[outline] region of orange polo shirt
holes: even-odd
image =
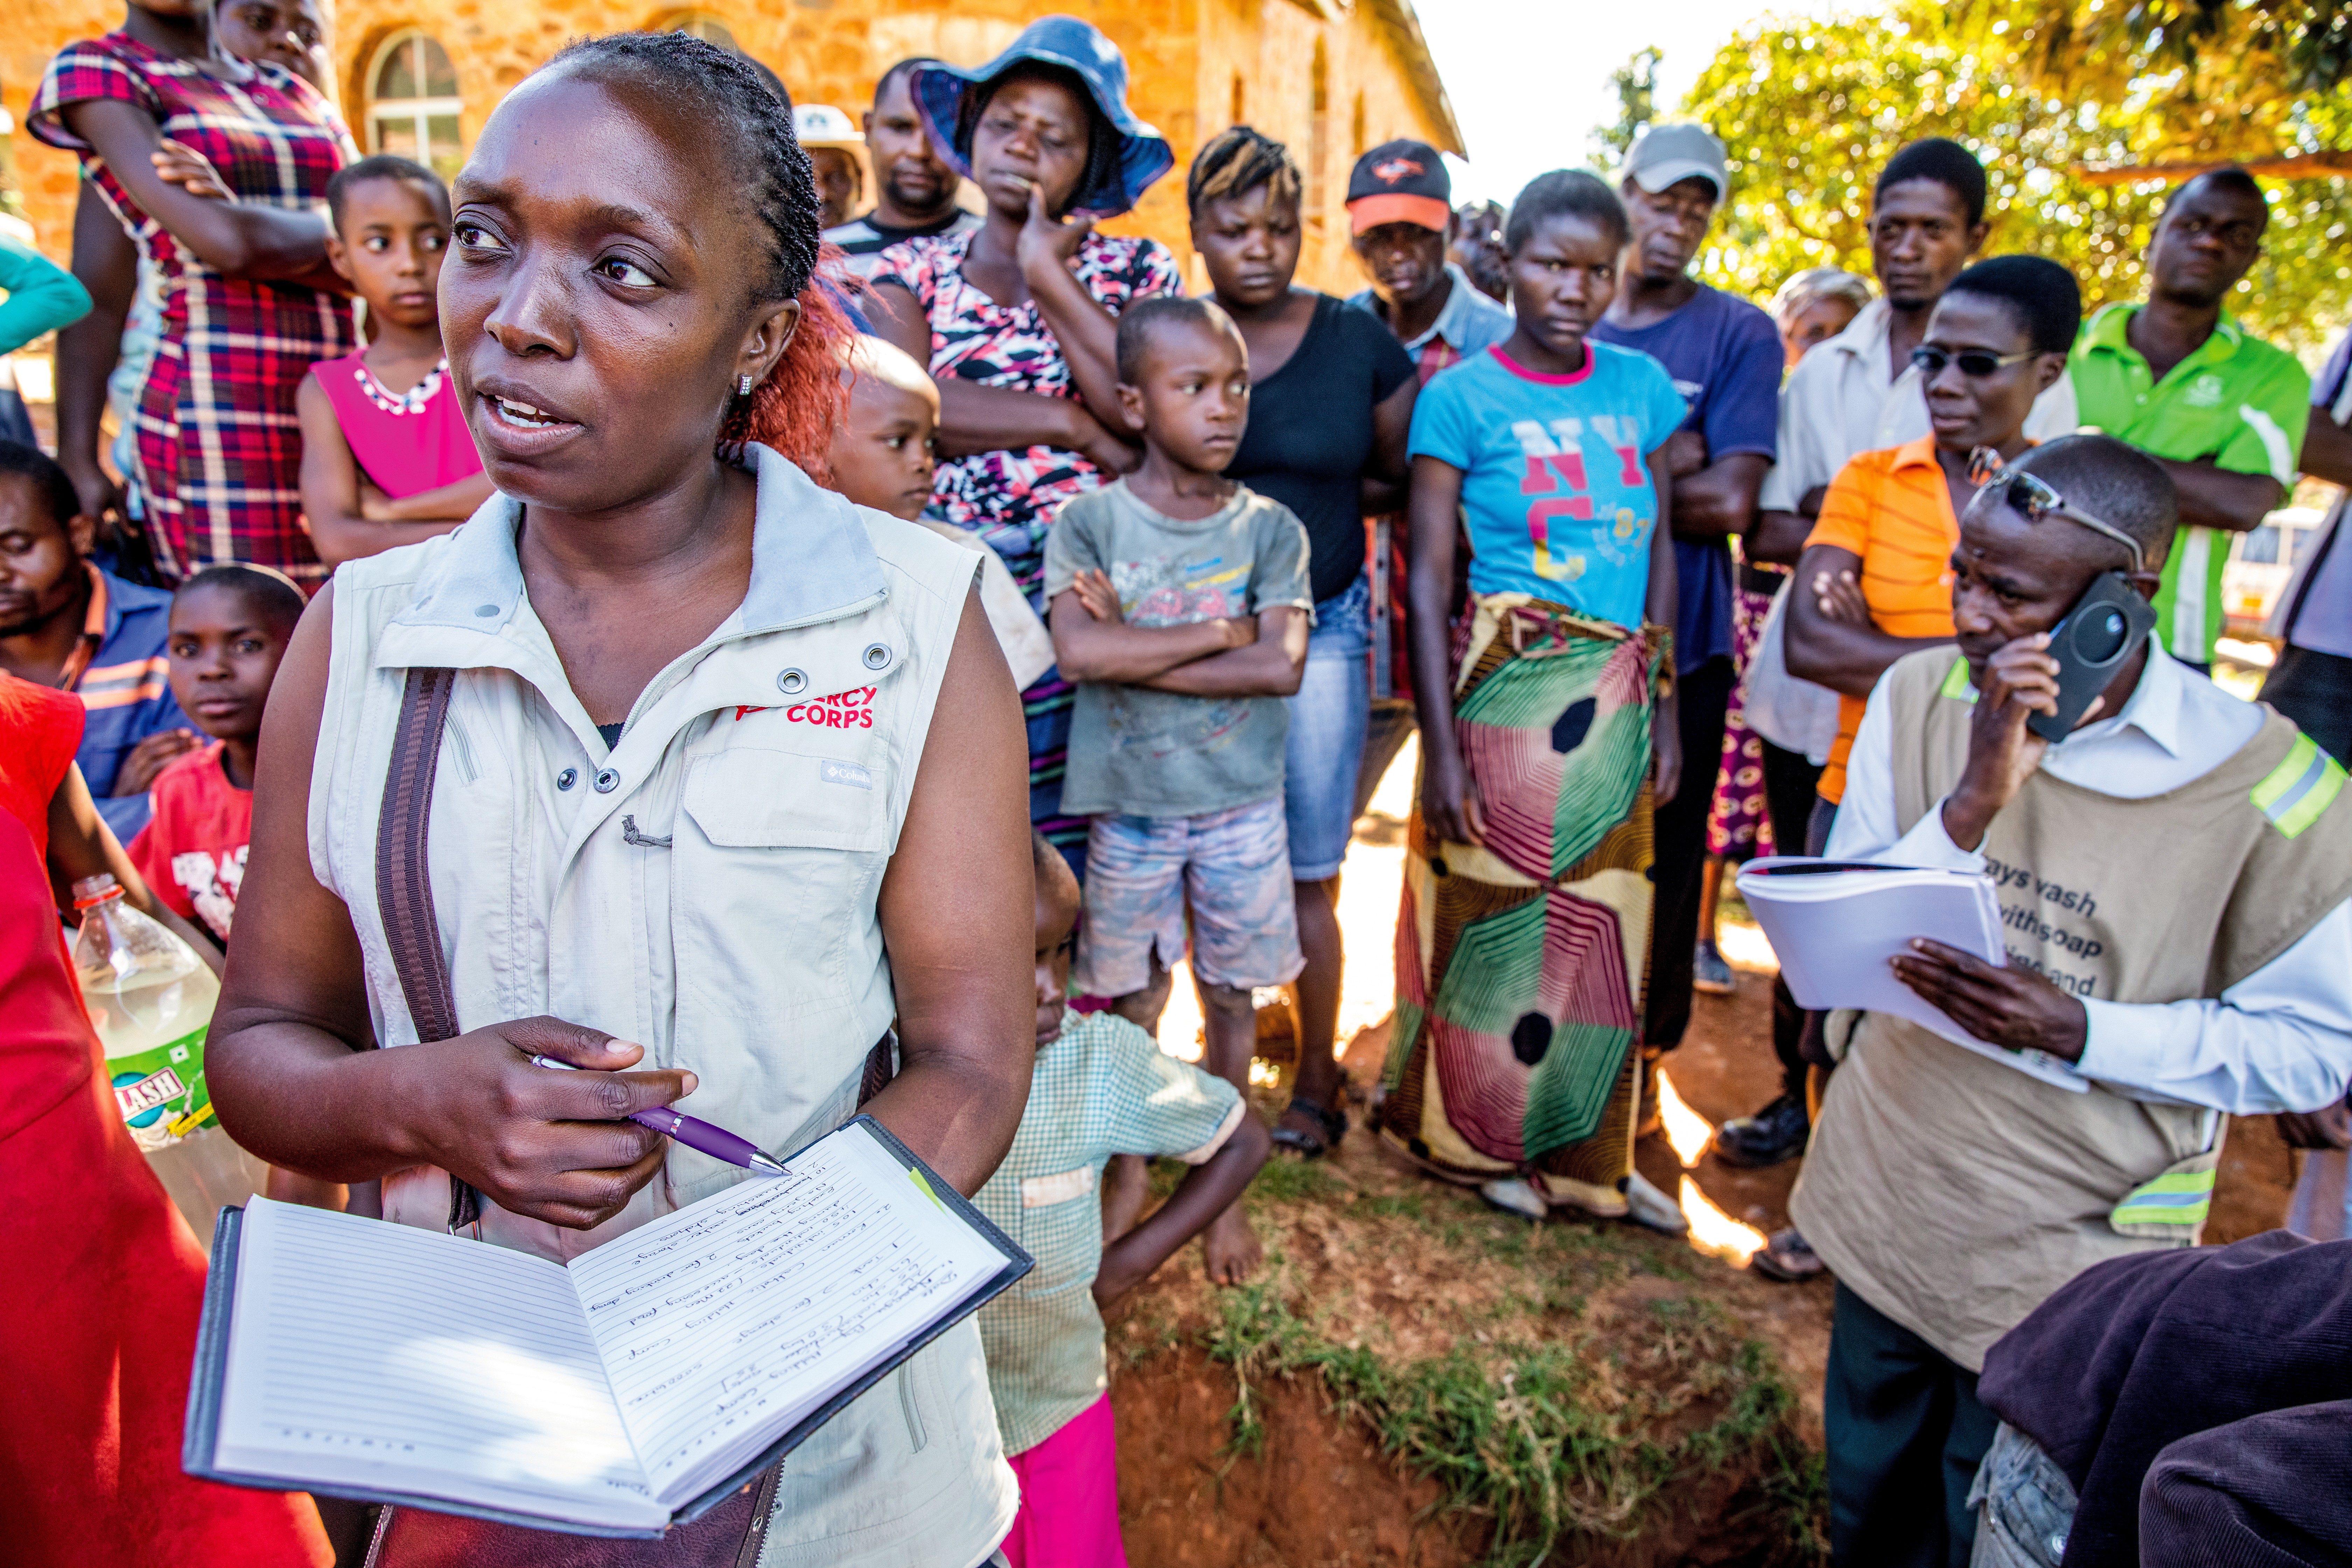
[[[1861,587],[1874,626],[1891,636],[1905,637],[1952,637],[1956,632],[1951,612],[1949,556],[1958,541],[1958,523],[1931,434],[1899,447],[1858,454],[1832,481],[1806,546],[1826,545],[1851,552],[1862,559]],[[1839,731],[1819,785],[1821,796],[1834,803],[1843,800],[1847,759],[1865,710],[1865,700],[1841,694]]]

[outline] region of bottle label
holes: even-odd
[[[120,1111],[137,1145],[144,1152],[167,1148],[215,1121],[204,1076],[203,1051],[206,1027],[201,1026],[183,1037],[138,1055],[109,1058],[106,1064]]]

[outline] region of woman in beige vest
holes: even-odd
[[[347,566],[310,611],[283,667],[261,753],[253,853],[211,1070],[226,1124],[271,1160],[380,1197],[383,1215],[563,1258],[742,1175],[617,1117],[674,1100],[783,1156],[866,1108],[963,1191],[977,1190],[1009,1146],[1031,1072],[1023,733],[1014,688],[975,599],[971,553],[816,488],[786,455],[824,451],[845,324],[815,286],[816,200],[788,114],[737,57],[682,37],[638,34],[575,44],[498,107],[459,181],[442,310],[451,370],[498,494],[456,534]],[[970,1323],[934,1343],[796,1451],[783,1470],[759,1563],[967,1567],[989,1558],[1015,1507]],[[454,669],[434,766],[386,782],[420,671]],[[446,970],[440,1009],[419,973]],[[566,1561],[543,1537],[528,1561]],[[530,1052],[590,1070],[546,1072]]]

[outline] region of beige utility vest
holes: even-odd
[[[576,698],[525,593],[516,552],[520,506],[496,496],[452,535],[344,565],[335,576],[331,656],[307,822],[313,873],[347,905],[361,948],[376,1038],[388,1048],[417,1040],[380,921],[374,883],[377,821],[407,668],[457,668],[432,803],[427,863],[461,1028],[548,1014],[643,1044],[652,1063],[689,1067],[700,1081],[686,1109],[786,1156],[853,1116],[866,1059],[897,1011],[876,898],[898,836],[976,558],[943,539],[819,489],[784,458],[751,447],[758,489],[751,575],[742,607],[650,682],[610,749]],[[967,1320],[853,1405],[789,1458],[760,1564],[969,1568],[1004,1533],[1018,1499],[1001,1451],[976,1327]],[[566,1231],[484,1205],[483,1238],[563,1259],[742,1178],[740,1170],[673,1143],[662,1175],[594,1232]],[[439,1229],[449,1213],[446,1173],[423,1167],[383,1179],[385,1218]]]
[[[1989,1346],[2083,1268],[2123,1253],[2193,1244],[2207,1210],[2219,1153],[2218,1112],[2130,1098],[2097,1084],[2074,1094],[1958,1047],[1906,1019],[1863,1014],[1832,1081],[1791,1206],[1792,1217],[1844,1284],[1965,1366],[1977,1370]],[[2273,711],[2252,740],[2208,773],[2174,791],[2140,800],[2109,797],[2037,771],[1990,826],[1982,848],[2002,910],[2009,961],[2081,997],[2134,1005],[2213,998],[2275,959],[2352,893],[2352,795],[2342,791],[2343,772]],[[1938,647],[1898,660],[1876,700],[1889,702],[1897,828],[1906,833],[1956,786],[1965,767],[1975,695],[1956,650]]]

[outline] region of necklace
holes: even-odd
[[[423,414],[442,385],[447,367],[445,358],[406,392],[395,394],[383,387],[362,362],[354,365],[354,377],[365,396],[383,412],[394,416]]]

